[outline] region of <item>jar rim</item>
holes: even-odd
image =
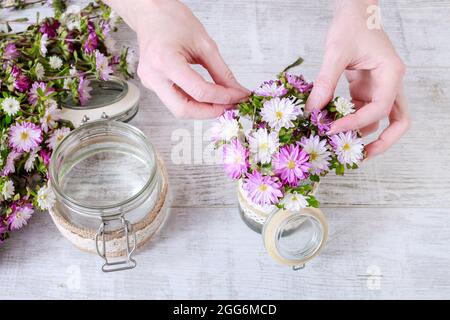
[[[102,217],[115,217],[135,208],[141,204],[146,193],[155,182],[157,168],[155,151],[153,146],[144,133],[139,129],[132,125],[114,120],[97,120],[84,124],[70,132],[58,145],[52,154],[49,167],[50,184],[57,197],[61,199],[64,203],[81,215]],[[57,158],[65,146],[73,140],[83,130],[102,126],[109,129],[112,126],[130,131],[142,141],[148,148],[148,154],[153,158],[155,165],[152,166],[150,176],[140,190],[133,195],[117,203],[104,205],[88,205],[80,201],[76,200],[62,190],[56,178],[58,174],[56,166]]]
[[[127,95],[129,89],[127,81],[125,81],[115,76],[110,76],[109,80],[103,81],[96,78],[92,76],[86,78],[91,81],[91,86],[94,84],[103,89],[108,88],[118,90],[121,92],[111,100],[106,100],[100,103],[89,105],[82,105],[74,104],[71,95],[61,102],[62,107],[69,109],[76,110],[89,110],[101,108],[110,105],[124,99],[123,98]],[[93,85],[93,90],[97,89]],[[116,87],[111,87],[112,85],[116,85]],[[101,87],[105,85],[107,87]]]

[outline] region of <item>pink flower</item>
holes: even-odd
[[[261,86],[254,91],[255,94],[260,96],[267,97],[280,97],[285,95],[288,91],[280,81],[268,80],[270,81],[265,81]]]
[[[225,171],[230,178],[235,179],[239,179],[243,173],[246,173],[249,166],[248,156],[249,152],[246,148],[242,146],[238,139],[234,138],[230,144],[225,144],[223,151],[223,159],[224,167]]]
[[[96,33],[94,32],[90,32],[87,39],[84,44],[83,47],[85,53],[89,54],[93,52],[94,52],[95,49],[97,49],[98,43],[98,37]]]
[[[78,92],[80,103],[81,105],[85,105],[91,97],[90,92],[92,91],[92,87],[90,87],[90,80],[89,80],[82,76],[80,79],[78,87]]]
[[[9,215],[7,220],[9,228],[12,231],[21,229],[24,225],[27,225],[28,220],[29,220],[34,212],[33,206],[29,202],[25,202],[21,204],[18,203],[14,203],[11,205],[12,213]]]
[[[321,135],[323,135],[330,130],[331,125],[333,121],[329,116],[327,110],[321,111],[315,108],[311,114],[311,123],[318,127],[319,133]]]
[[[29,122],[22,122],[21,124],[17,123],[11,126],[9,130],[9,140],[10,146],[19,152],[29,152],[37,148],[42,141],[42,132],[40,128],[33,123]]]
[[[307,173],[311,165],[307,162],[309,158],[308,154],[302,149],[297,145],[289,145],[282,148],[279,153],[275,155],[272,164],[274,168],[275,173],[280,177],[283,183],[286,183],[292,186],[297,186],[299,181],[307,178]]]
[[[48,96],[55,91],[54,90],[53,88],[48,88],[45,82],[34,82],[29,92],[29,101],[33,106],[36,105],[40,98],[40,97],[44,96]],[[39,90],[40,91],[42,92],[40,94]]]
[[[251,201],[255,203],[263,206],[278,203],[279,198],[283,196],[282,190],[282,185],[276,177],[268,176],[264,176],[259,172],[255,170],[252,174],[247,174],[247,178],[243,184],[243,188],[247,193],[247,195]]]
[[[295,88],[301,93],[310,92],[313,87],[313,84],[311,83],[306,82],[302,75],[298,76],[285,73],[286,78],[287,82]]]
[[[6,60],[12,60],[16,59],[19,55],[17,48],[14,43],[10,43],[6,45],[3,54],[3,58]]]
[[[15,172],[15,160],[17,160],[21,155],[22,154],[14,150],[11,150],[6,159],[6,162],[2,172],[2,176],[6,176],[10,174]]]
[[[60,22],[58,20],[51,18],[49,18],[44,21],[40,27],[39,30],[42,34],[46,34],[49,39],[53,38],[57,36],[57,30],[60,26]]]
[[[110,67],[108,62],[108,58],[102,54],[99,50],[95,50],[96,68],[100,79],[105,81],[109,79],[110,76],[113,72],[112,68]]]

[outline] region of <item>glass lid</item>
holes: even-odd
[[[71,132],[58,146],[52,156],[50,168],[51,182],[56,194],[59,199],[76,212],[87,215],[103,216],[112,216],[131,209],[135,207],[145,200],[144,194],[146,189],[150,188],[155,175],[156,167],[156,157],[152,146],[143,133],[132,125],[110,120],[101,120],[85,124]]]
[[[306,208],[298,212],[294,212],[286,210],[281,210],[274,213],[269,217],[264,226],[263,231],[263,237],[265,245],[269,253],[274,259],[283,264],[293,266],[298,266],[303,264],[317,255],[325,243],[328,235],[328,228],[326,219],[321,210],[313,208]]]

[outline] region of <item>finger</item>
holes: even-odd
[[[406,99],[402,92],[400,93],[396,100],[389,119],[390,123],[388,127],[382,132],[378,139],[371,143],[366,146],[367,155],[368,159],[384,152],[391,147],[394,143],[398,141],[405,132],[409,129],[410,125],[410,118],[408,113]]]
[[[164,105],[178,118],[203,119],[215,118],[221,115],[225,110],[233,107],[235,105],[228,105],[204,103],[196,101],[187,95],[168,79],[158,76],[154,72],[153,75],[142,81],[144,85],[153,89]]]
[[[233,88],[237,89],[241,91],[248,96],[251,92],[240,84],[236,79],[230,69],[225,62],[217,49],[216,48],[206,50],[201,60],[201,63],[209,73],[216,84],[218,84],[228,88]]]
[[[399,90],[399,88],[403,74],[391,66],[391,68],[387,65],[372,71],[374,78],[374,88],[373,97],[370,103],[365,106],[354,113],[337,120],[333,124],[328,134],[335,134],[344,131],[359,129],[364,127],[389,115],[395,100],[396,94]]]
[[[375,121],[377,122],[372,123],[367,126],[364,127],[359,130],[362,136],[366,136],[378,130],[379,126],[379,121]],[[352,103],[354,103],[356,111],[357,110],[358,110],[368,103],[365,101],[358,100],[354,99],[352,99]]]
[[[345,70],[346,77],[349,82],[349,89],[352,99],[355,99],[370,102],[373,96],[373,78],[369,70]]]
[[[311,93],[306,103],[306,111],[310,112],[315,109],[322,109],[332,100],[336,86],[340,77],[349,63],[349,60],[335,50],[328,48],[325,54],[322,66]]]
[[[232,104],[237,103],[246,98],[247,94],[240,89],[232,88],[227,88],[221,85],[215,84],[208,82],[199,74],[192,69],[184,57],[180,55],[175,55],[170,59],[170,63],[166,64],[164,70],[161,70],[167,77],[175,83],[190,96],[194,99],[199,102],[222,104]]]

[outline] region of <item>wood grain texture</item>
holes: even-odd
[[[47,213],[37,214],[28,226],[0,248],[0,299],[27,298],[33,299],[54,298],[72,299],[155,298],[315,299],[365,299],[450,298],[450,172],[448,168],[450,157],[450,53],[450,1],[399,1],[382,1],[382,17],[385,28],[408,67],[405,86],[413,121],[413,127],[402,140],[388,152],[344,177],[328,176],[320,186],[319,198],[328,217],[331,231],[329,243],[322,254],[302,271],[296,272],[275,264],[266,253],[259,235],[251,231],[241,222],[236,210],[235,186],[225,178],[220,166],[197,163],[177,164],[172,161],[174,148],[178,145],[177,134],[183,132],[198,140],[190,142],[193,154],[208,146],[207,138],[197,134],[207,130],[210,123],[176,120],[150,90],[142,89],[141,111],[132,123],[144,131],[164,158],[168,167],[173,195],[173,213],[161,236],[137,254],[138,268],[132,271],[105,275],[99,269],[101,261],[98,257],[78,251],[60,235]],[[271,77],[301,54],[307,62],[299,69],[310,81],[314,79],[320,66],[327,27],[332,15],[330,1],[269,0],[229,1],[192,0],[186,1],[218,44],[224,57],[240,81],[249,88],[253,88],[261,81]],[[138,51],[135,34],[125,28],[114,36],[120,44],[130,45]],[[338,86],[338,94],[346,95],[346,85],[343,80]],[[28,16],[35,17],[32,9]],[[47,10],[39,8],[43,15]]]
[[[49,216],[44,213],[35,217],[32,224],[20,233],[15,233],[0,252],[1,284],[0,299],[25,298],[41,299],[46,298],[94,298],[197,299],[275,299],[354,298],[358,299],[435,298],[450,298],[450,280],[448,275],[450,260],[450,247],[446,245],[450,240],[450,230],[449,209],[402,209],[328,208],[324,211],[329,220],[330,238],[322,254],[300,271],[295,272],[272,261],[265,250],[260,235],[249,230],[240,219],[237,210],[226,208],[175,208],[160,236],[136,255],[138,266],[132,271],[104,274],[99,270],[102,260],[95,255],[80,252],[59,235]]]

